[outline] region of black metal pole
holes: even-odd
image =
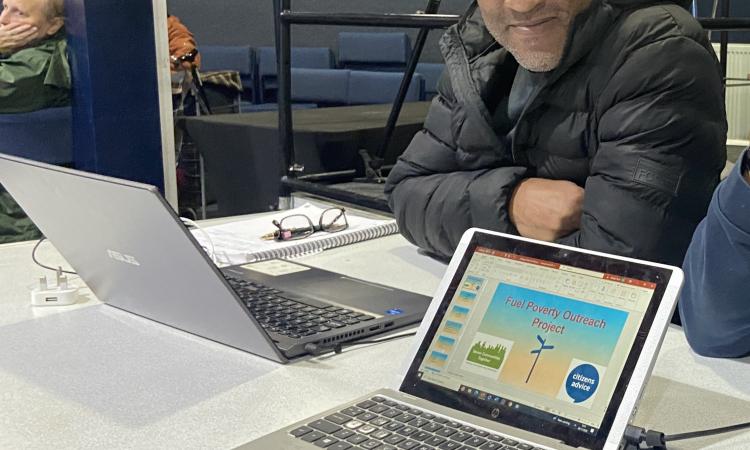
[[[725,87],[726,86],[727,70],[728,46],[728,33],[725,29],[720,32],[720,61],[722,73],[722,79]],[[725,18],[729,17],[730,0],[722,0],[721,7],[721,17]]]
[[[422,28],[419,32],[411,55],[406,68],[400,87],[389,116],[384,132],[383,140],[379,149],[375,157],[382,160],[386,154],[394,130],[399,116],[414,73],[422,52],[430,30],[427,28]],[[427,14],[434,14],[438,11],[441,0],[429,0],[425,12]]]
[[[696,18],[705,30],[715,30],[738,31],[747,31],[750,27],[750,18],[717,18]]]
[[[446,28],[458,22],[461,16],[455,15],[398,14],[366,14],[344,13],[329,13],[323,14],[319,13],[303,12],[281,11],[281,20],[288,23],[301,24],[326,25],[342,25],[397,28]]]
[[[282,163],[284,169],[285,177],[294,178],[304,169],[296,163],[294,148],[291,101],[291,27],[289,23],[281,20],[281,12],[291,9],[291,0],[278,0],[279,14],[275,17],[278,24],[277,61],[278,93],[277,101],[278,107],[278,120],[279,142],[283,159]],[[282,182],[279,203],[279,209],[289,209],[291,205],[291,190]]]
[[[446,28],[458,22],[461,16],[444,14],[370,14],[336,13],[325,14],[306,12],[281,11],[282,20],[288,23],[295,24],[320,25],[340,25],[397,28],[429,28],[433,29]],[[706,30],[746,30],[750,28],[750,18],[742,17],[737,18],[707,17],[698,17],[697,19]]]
[[[281,0],[271,0],[273,5],[274,31],[274,42],[276,54],[280,54],[280,18],[282,9]]]

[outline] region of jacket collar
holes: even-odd
[[[691,0],[592,0],[590,6],[576,17],[570,27],[566,46],[560,64],[552,73],[558,72],[563,73],[582,58],[596,45],[602,40],[598,38],[604,35],[623,10],[647,6],[660,3],[677,4],[688,9]]]
[[[499,80],[512,80],[518,67],[517,63],[511,54],[499,44],[487,29],[475,0],[459,22],[447,30],[440,43],[452,84],[453,95],[464,111],[459,121],[460,125],[454,130],[456,142],[460,148],[472,153],[490,150],[500,151],[509,157],[512,152],[495,133],[491,125],[491,114],[485,102],[491,96],[490,92],[498,88]],[[561,65],[543,78],[546,86],[559,77],[572,65],[587,53],[600,40],[594,37],[606,31],[611,21],[603,19],[610,15],[611,8],[603,8],[600,0],[593,0],[592,5],[575,19]],[[537,90],[534,98],[529,99],[525,112],[533,105],[541,90]]]
[[[585,56],[597,45],[601,42],[601,38],[611,26],[621,11],[612,7],[608,2],[601,0],[592,0],[591,5],[575,17],[570,27],[565,48],[559,66],[550,72],[553,78],[558,78],[554,75],[563,73]]]
[[[470,151],[497,149],[503,146],[491,127],[491,115],[484,102],[489,91],[496,88],[497,80],[514,76],[518,65],[512,55],[498,43],[486,28],[477,4],[474,0],[460,21],[445,32],[440,43],[452,84],[453,92],[457,102],[461,103],[466,114],[483,120],[461,120],[462,126],[456,139],[460,147]],[[653,4],[655,0],[592,0],[591,5],[574,19],[560,64],[543,78],[545,86],[552,84],[584,57],[598,44],[623,10]],[[530,99],[522,116],[534,106],[535,101],[545,88],[537,90],[535,97]],[[665,0],[664,3],[678,3],[686,0]]]

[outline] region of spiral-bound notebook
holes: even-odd
[[[217,264],[222,265],[240,264],[278,258],[291,258],[320,252],[324,250],[397,233],[398,227],[394,219],[373,219],[360,216],[347,211],[346,214],[349,226],[346,230],[334,233],[318,232],[304,239],[284,242],[264,240],[260,237],[275,230],[272,220],[279,220],[287,216],[298,214],[308,215],[315,223],[325,209],[306,203],[300,207],[261,217],[193,230],[194,236],[208,253],[212,254]]]

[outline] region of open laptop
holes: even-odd
[[[0,154],[0,181],[29,216],[100,300],[110,305],[179,329],[279,362],[309,353],[317,354],[339,343],[358,339],[421,321],[431,300],[425,296],[353,278],[290,261],[276,260],[217,269],[191,234],[153,186],[68,169]]]
[[[617,449],[636,407],[671,318],[683,277],[681,269],[480,230],[472,229],[465,233],[431,304],[408,359],[399,386],[378,391],[275,432],[240,448],[248,450],[276,448],[305,450],[320,447],[336,450],[361,449],[396,450],[458,449],[465,450],[591,448]]]

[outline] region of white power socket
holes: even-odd
[[[56,284],[51,286],[48,284],[46,276],[40,277],[39,282],[39,286],[35,288],[31,291],[31,304],[34,306],[54,306],[71,305],[76,303],[78,294],[78,287],[68,285],[67,278],[58,271]]]

